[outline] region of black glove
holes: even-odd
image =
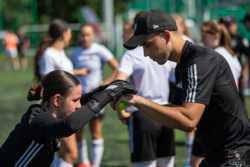
[[[129,82],[121,80],[116,80],[111,83],[107,85],[109,86],[104,86],[107,88],[103,91],[105,92],[109,95],[110,99],[110,102],[114,100],[118,97],[122,95],[123,94],[137,94],[138,92],[134,87],[134,86],[129,83]]]
[[[94,112],[97,113],[108,103],[115,100],[117,98],[123,94],[137,94],[138,91],[132,86],[129,82],[121,80],[116,80],[111,83],[104,86],[98,89],[88,102],[87,104],[90,109]]]
[[[91,98],[94,94],[100,91],[102,91],[106,89],[106,87],[104,86],[100,86],[90,92],[85,94],[82,94],[80,101],[80,102],[82,106],[86,104]]]

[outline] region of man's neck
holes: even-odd
[[[180,37],[173,39],[172,38],[173,49],[172,53],[170,55],[169,60],[172,61],[176,62],[178,65],[180,62],[184,46],[186,42],[180,35]]]

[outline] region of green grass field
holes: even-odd
[[[37,102],[28,102],[26,99],[28,90],[33,83],[33,57],[28,55],[29,61],[29,65],[27,70],[23,70],[17,71],[12,70],[9,72],[5,72],[3,67],[4,65],[4,58],[3,54],[0,54],[0,118],[0,147],[8,136],[10,132],[14,129],[15,125],[20,122],[21,117],[26,111],[28,106]],[[129,146],[129,142],[127,127],[120,122],[117,118],[116,113],[107,104],[105,117],[103,120],[103,134],[105,141],[105,145],[102,163],[102,167],[128,167],[132,166],[130,159]],[[186,160],[186,154],[184,142],[185,140],[185,133],[178,130],[175,131],[176,147],[176,152],[175,167],[182,167]],[[88,125],[85,125],[84,132],[83,136],[88,140],[89,152],[90,150],[91,138]],[[105,77],[110,73],[110,69],[107,67],[105,67]],[[249,102],[247,107],[249,109]]]

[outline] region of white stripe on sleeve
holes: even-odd
[[[195,63],[194,66],[194,77],[195,81],[194,90],[192,102],[195,102],[196,90],[198,82],[197,81],[197,68]]]
[[[29,159],[25,164],[24,167],[26,167],[33,158],[44,145],[43,143],[41,146],[40,144],[40,146]]]
[[[28,148],[17,162],[14,167],[18,167],[17,166],[26,155],[29,151],[33,145],[34,143],[34,142],[33,140]]]
[[[195,102],[196,90],[198,82],[197,81],[197,68],[196,64],[192,65],[188,68],[188,87],[186,91],[186,97],[185,102]]]

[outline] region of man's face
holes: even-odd
[[[154,61],[161,65],[165,63],[169,59],[170,55],[170,49],[167,44],[168,44],[166,37],[162,36],[165,34],[163,33],[150,33],[147,38],[141,43],[141,47],[142,45],[144,50],[144,55],[145,57],[148,56]]]
[[[246,21],[244,23],[247,30],[250,31],[250,20]]]
[[[237,23],[231,23],[228,27],[228,32],[229,30],[230,34],[234,35],[238,33],[237,32],[238,27]]]

